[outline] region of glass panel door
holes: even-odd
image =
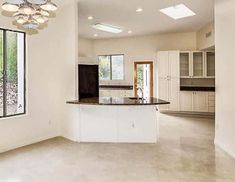
[[[213,52],[206,52],[206,71],[207,75],[205,76],[210,77],[214,77],[215,75],[215,53]]]
[[[0,30],[0,116],[3,116],[3,32],[4,31]]]
[[[196,77],[203,77],[203,52],[193,52],[193,76]]]
[[[190,54],[186,52],[185,53],[181,52],[180,55],[180,76],[183,77],[189,77],[190,75]]]

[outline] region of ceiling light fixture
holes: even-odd
[[[160,10],[160,12],[176,20],[179,19],[192,16],[196,15],[195,13],[183,4],[178,4],[180,5],[173,6],[166,8]]]
[[[117,34],[123,32],[123,30],[119,27],[111,25],[99,23],[92,26],[92,27],[96,29],[108,32]]]
[[[94,19],[93,16],[88,16],[88,20],[93,20]]]
[[[136,8],[136,12],[142,12],[144,10],[142,8],[138,8],[137,10]]]
[[[39,27],[41,23],[42,24],[48,21],[49,16],[50,16],[49,12],[56,11],[58,6],[49,0],[4,0],[7,1],[2,4],[2,9],[9,12],[15,12],[13,16],[18,24],[27,29],[35,29]]]
[[[98,37],[98,34],[94,34],[94,37]]]
[[[128,34],[132,34],[133,33],[130,29],[128,32]]]

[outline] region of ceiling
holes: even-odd
[[[158,33],[184,32],[191,31],[196,31],[210,22],[214,20],[214,0],[79,0],[79,35],[86,38],[98,39],[103,38],[124,37],[129,36],[146,35]],[[171,19],[171,18],[159,12],[160,9],[179,4],[181,3],[184,4],[197,14],[195,16],[186,18],[178,20]],[[123,33],[117,34],[107,33],[102,31],[96,30],[91,27],[91,25],[96,23],[105,23],[113,25],[118,26],[124,29]],[[143,8],[144,11],[140,13],[136,13],[136,8]],[[88,16],[92,16],[95,18],[92,20],[88,20]],[[131,34],[126,33],[130,30],[134,32]],[[94,37],[94,34],[98,34],[98,37]]]

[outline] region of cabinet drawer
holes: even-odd
[[[214,113],[215,111],[215,107],[209,107],[209,112]]]

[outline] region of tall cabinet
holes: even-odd
[[[166,100],[170,102],[170,105],[162,106],[161,105],[160,110],[180,111],[179,110],[179,90],[180,86],[179,59],[179,51],[162,51],[158,52],[157,62],[158,62],[157,66],[158,82],[158,94],[157,92],[158,98],[160,98]]]

